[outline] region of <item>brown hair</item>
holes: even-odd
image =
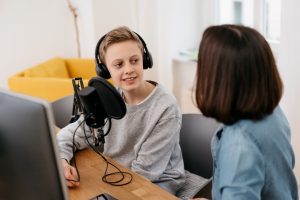
[[[112,30],[106,34],[101,42],[99,49],[100,61],[105,64],[105,54],[107,50],[108,47],[116,43],[118,43],[131,40],[137,42],[140,49],[141,49],[142,55],[144,50],[143,43],[142,43],[137,35],[127,27],[126,26],[122,26]]]
[[[271,50],[267,42],[262,35],[252,28],[236,25],[222,25],[218,26],[212,26],[206,29],[200,44],[198,56],[198,61],[196,79],[196,98],[197,106],[205,116],[212,117],[225,124],[231,124],[241,119],[249,119],[258,120],[271,113],[278,104],[281,98],[283,90],[283,85]]]

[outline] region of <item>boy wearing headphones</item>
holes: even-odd
[[[139,35],[126,27],[119,27],[109,32],[100,39],[96,47],[96,70],[98,75],[107,79],[111,77],[114,83],[124,100],[126,104],[127,113],[121,120],[112,120],[111,130],[105,138],[106,141],[103,153],[150,180],[171,193],[175,194],[185,181],[185,176],[182,156],[179,144],[179,134],[181,126],[181,114],[175,100],[174,96],[169,93],[158,83],[151,81],[145,81],[143,78],[143,69],[152,68],[152,59],[151,55],[148,51],[145,43]],[[57,137],[64,170],[64,173],[68,187],[79,186],[78,175],[75,168],[68,164],[73,156],[73,135],[75,130],[83,120],[81,117],[79,120],[67,126],[60,131]],[[82,149],[88,146],[84,135],[84,131],[81,125],[76,132],[75,141],[77,149]],[[86,129],[87,136],[91,135],[90,129]]]

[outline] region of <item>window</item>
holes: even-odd
[[[272,42],[279,43],[280,37],[280,29],[281,7],[281,0],[216,0],[217,8],[217,23],[220,24],[232,23],[235,24],[241,24],[255,28],[263,34],[268,41]]]
[[[222,24],[240,24],[248,26],[253,27],[254,23],[254,16],[253,18],[254,11],[253,4],[253,0],[217,0],[217,23]]]
[[[215,11],[216,15],[215,18],[217,24],[241,24],[247,26],[252,27],[259,31],[267,40],[272,49],[276,59],[277,59],[279,54],[280,36],[281,5],[281,0],[215,0]]]
[[[280,34],[281,8],[281,0],[264,0],[263,3],[263,28],[262,32],[268,40],[276,42],[279,42],[280,38]]]
[[[242,2],[240,1],[235,1],[233,2],[234,10],[233,8],[234,16],[234,23],[237,24],[242,24],[242,20],[243,22],[242,17],[243,12],[242,10],[243,6],[242,8]]]

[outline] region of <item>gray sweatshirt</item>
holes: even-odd
[[[120,120],[112,120],[112,125],[109,134],[105,137],[104,154],[123,164],[124,166],[129,168],[133,171],[138,173],[168,191],[174,194],[182,186],[185,181],[185,177],[183,161],[179,141],[179,135],[182,118],[174,96],[166,92],[161,85],[157,84],[155,88],[149,96],[144,101],[137,105],[126,105],[127,111],[126,115]],[[57,134],[57,138],[61,157],[69,161],[73,157],[72,148],[73,133],[83,119],[81,116],[78,121],[68,125]],[[88,146],[83,129],[83,125],[76,130],[75,138],[75,142],[78,149],[83,149]],[[89,141],[93,142],[90,132],[86,124],[86,133],[89,137]]]

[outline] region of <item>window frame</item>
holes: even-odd
[[[267,4],[267,0],[253,0],[253,28],[255,28],[257,30],[265,37],[269,44],[276,58],[278,57],[280,45],[280,39],[278,40],[271,39],[267,37],[266,26],[267,28],[267,16],[265,12]],[[220,1],[224,1],[222,0],[214,0],[215,8],[215,22],[216,24],[220,24]],[[245,0],[238,0],[242,2]],[[232,0],[232,2],[234,1],[236,0]]]

